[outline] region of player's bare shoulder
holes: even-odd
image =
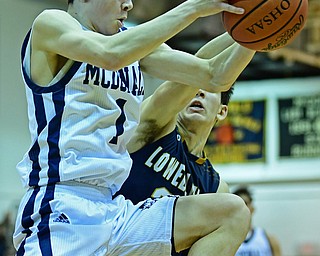
[[[54,9],[45,10],[38,15],[34,21],[32,28],[32,40],[33,48],[39,49],[45,51],[47,50],[51,52],[55,52],[53,50],[56,44],[56,42],[66,30],[72,30],[81,29],[79,24],[70,14],[65,11]]]
[[[50,10],[45,10],[40,13],[36,18],[34,21],[33,25],[33,29],[34,33],[38,33],[45,34],[49,37],[52,32],[53,31],[58,31],[59,29],[63,29],[67,28],[72,27],[80,29],[79,23],[67,12],[62,10],[54,9],[48,9]]]
[[[31,42],[31,63],[37,63],[37,65],[31,65],[31,71],[33,80],[38,84],[43,86],[47,85],[58,72],[62,66],[66,63],[67,59],[62,57],[60,48],[62,48],[58,43],[66,29],[66,25],[80,28],[80,26],[71,15],[64,11],[52,9],[50,10],[45,10],[38,15],[35,20],[32,27]]]
[[[70,19],[74,19],[71,14],[64,10],[56,9],[46,9],[41,12],[36,19],[41,17],[44,18],[51,18],[52,21],[57,20],[61,21],[65,19],[67,20]]]
[[[69,22],[69,21],[74,18],[67,12],[62,10],[56,9],[47,9],[43,11],[35,18],[33,27],[37,28],[42,26],[45,25],[47,26],[51,24],[52,25],[56,25],[60,24],[65,21],[64,20]]]

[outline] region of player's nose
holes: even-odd
[[[204,97],[205,95],[204,91],[200,89],[197,93],[196,96],[200,97]]]
[[[125,0],[122,4],[122,9],[125,11],[129,11],[133,8],[133,4],[132,0]]]

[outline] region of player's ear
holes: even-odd
[[[219,108],[219,111],[217,115],[217,120],[220,121],[224,120],[227,116],[228,112],[228,106],[223,104],[221,104]]]

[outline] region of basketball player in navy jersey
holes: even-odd
[[[134,163],[129,176],[118,193],[137,203],[149,197],[156,198],[168,195],[191,195],[203,193],[229,192],[228,186],[220,177],[206,157],[204,151],[205,144],[212,129],[217,122],[222,120],[227,116],[229,100],[233,92],[233,87],[224,92],[214,93],[187,86],[166,82],[159,87],[153,94],[142,103],[142,111],[140,123],[133,137],[127,146]],[[208,58],[223,51],[232,51],[234,41],[229,35],[225,33],[200,49],[196,55]],[[218,43],[224,42],[221,49],[216,48],[217,52],[210,50]],[[176,255],[188,255],[186,251]]]
[[[142,103],[142,112],[139,125],[133,137],[129,143],[128,148],[133,161],[132,169],[128,178],[118,193],[123,195],[136,203],[149,197],[155,198],[167,195],[188,195],[212,192],[229,192],[227,184],[221,180],[219,175],[214,169],[209,160],[205,158],[204,148],[209,135],[212,129],[217,122],[222,120],[227,116],[229,100],[233,92],[233,87],[224,92],[214,93],[192,87],[166,82],[159,87],[153,94]],[[224,42],[216,54],[223,51],[231,51],[234,41],[229,35],[225,33],[200,49],[197,56],[210,58],[215,52],[211,50],[212,45]]]
[[[254,227],[251,225],[250,229],[247,235],[245,241],[241,245],[236,254],[236,256],[245,256],[249,255],[256,256],[281,256],[281,250],[280,245],[277,239],[266,232],[263,228],[259,227]],[[241,197],[244,201],[248,207],[252,216],[254,212],[253,199],[251,193],[247,187],[238,187],[233,193]]]
[[[26,191],[19,208],[14,235],[14,243],[18,255],[169,255],[173,252],[190,248],[190,255],[233,255],[244,238],[249,225],[249,213],[242,199],[230,194],[212,194],[181,197],[163,197],[158,200],[149,199],[136,205],[122,196],[112,197],[119,189],[129,174],[132,162],[126,147],[138,124],[140,117],[140,106],[143,99],[144,87],[141,69],[158,78],[192,86],[200,84],[208,91],[217,92],[229,89],[238,76],[253,57],[254,52],[236,44],[212,58],[204,59],[169,48],[163,43],[199,18],[223,11],[242,13],[242,9],[228,4],[221,0],[188,0],[157,18],[131,29],[125,29],[124,22],[133,5],[131,0],[69,0],[68,11],[56,10],[46,10],[36,18],[22,45],[22,72],[26,90],[31,141],[30,148],[17,167]],[[223,40],[213,48],[222,49]]]

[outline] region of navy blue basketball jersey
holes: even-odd
[[[136,203],[149,197],[155,198],[170,194],[175,195],[190,195],[211,192],[217,192],[220,181],[220,176],[214,169],[208,159],[203,158],[199,158],[194,155],[189,153],[187,146],[182,140],[177,128],[173,132],[154,142],[131,154],[133,161],[133,165],[128,178],[123,185],[118,193],[122,195]]]

